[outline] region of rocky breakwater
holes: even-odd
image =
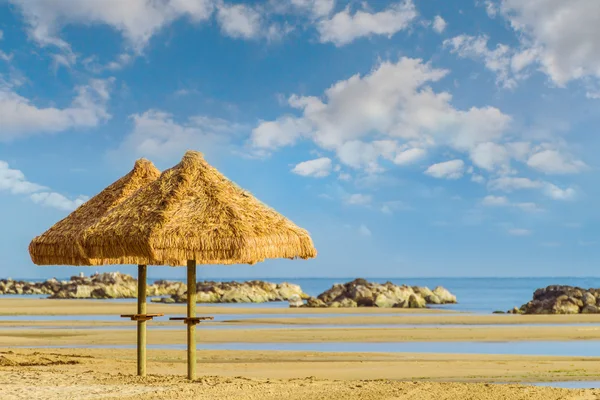
[[[535,291],[532,300],[518,308],[509,311],[509,313],[532,314],[570,314],[587,313],[591,314],[600,313],[600,289],[585,289],[577,287],[558,285],[553,285],[545,288],[541,288]]]
[[[42,285],[38,283],[22,281],[16,281],[10,278],[6,279],[0,279],[0,295],[49,295],[53,293],[50,285]]]
[[[28,282],[9,279],[0,280],[0,294],[25,295],[47,295],[53,299],[102,299],[137,298],[137,280],[130,275],[117,272],[97,273],[87,277],[82,274],[60,281],[54,278],[41,282]],[[197,303],[258,303],[274,301],[286,301],[295,296],[306,300],[309,296],[303,292],[300,286],[288,283],[276,284],[262,281],[234,282],[207,282],[197,282]],[[147,295],[150,297],[161,296],[165,297],[151,299],[152,301],[170,303],[185,303],[187,299],[187,286],[184,282],[160,280],[147,286]]]
[[[54,278],[41,282],[35,282],[15,281],[11,279],[0,280],[0,294],[35,295],[49,295],[49,298],[59,299],[74,298],[95,298],[99,299],[116,298],[134,298],[137,294],[137,281],[129,275],[116,272],[97,274],[87,277],[82,274],[77,276],[73,276],[68,280],[59,281]]]
[[[236,282],[215,282],[211,281],[197,282],[196,303],[260,303],[276,301],[286,301],[298,297],[302,299],[306,299],[310,297],[303,292],[300,286],[294,284],[286,283],[276,284],[271,282],[256,281]],[[170,295],[170,297],[159,299],[151,299],[155,302],[160,302],[185,303],[187,300],[187,285],[182,282],[158,281],[152,286],[156,286],[157,291]]]
[[[401,308],[423,308],[430,304],[442,304],[457,303],[456,297],[443,287],[439,286],[432,290],[426,287],[412,287],[404,285],[399,286],[389,282],[382,284],[369,282],[363,279],[358,279],[344,284],[337,284],[328,290],[322,293],[316,298],[312,297],[306,300],[305,307],[362,307]]]

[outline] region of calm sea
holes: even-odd
[[[586,288],[600,288],[600,278],[542,277],[544,278],[369,278],[368,280],[373,282],[384,283],[388,281],[398,285],[405,284],[412,286],[427,286],[432,289],[437,286],[443,286],[457,296],[459,304],[453,305],[444,305],[439,308],[446,309],[482,313],[490,313],[496,310],[506,311],[514,307],[519,306],[531,300],[533,293],[536,289],[550,285],[568,285]],[[353,280],[352,278],[252,278],[258,280],[262,280],[276,283],[289,282],[300,285],[308,295],[316,296],[337,283],[343,283]],[[219,279],[213,278],[214,281],[246,281],[246,278],[235,278]],[[154,282],[158,278],[151,278],[148,283]],[[30,279],[27,281],[42,281],[40,280]]]

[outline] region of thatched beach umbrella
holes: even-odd
[[[138,159],[135,164],[133,170],[90,199],[65,218],[54,225],[49,230],[33,239],[29,246],[29,251],[32,261],[38,265],[92,266],[118,264],[133,264],[132,259],[127,257],[120,257],[97,259],[88,257],[81,245],[83,232],[95,223],[139,189],[154,181],[160,176],[160,172],[150,161],[143,159]],[[145,341],[146,319],[138,319],[138,375],[145,375]],[[138,315],[146,315],[146,265],[138,265]]]
[[[200,152],[188,151],[178,165],[162,173],[160,178],[139,190],[101,218],[84,232],[82,246],[88,256],[98,260],[126,258],[135,264],[187,266],[188,304],[186,323],[188,332],[188,378],[195,378],[196,355],[195,326],[199,321],[195,314],[196,294],[196,264],[253,264],[269,258],[314,258],[317,253],[309,233],[267,206],[223,176],[220,172],[206,162]]]

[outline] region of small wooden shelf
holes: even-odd
[[[208,317],[170,317],[169,320],[179,321],[183,321],[185,324],[190,325],[196,325],[203,321],[210,320],[214,320],[214,317],[210,316]]]
[[[133,321],[146,321],[151,320],[156,317],[160,317],[165,315],[161,313],[158,314],[131,314],[121,315],[122,318],[129,318]]]

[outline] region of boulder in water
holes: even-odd
[[[429,304],[444,304],[456,302],[456,297],[440,286],[433,291],[426,287],[411,287],[404,285],[399,286],[389,282],[382,284],[369,282],[363,279],[356,279],[352,281],[344,284],[335,284],[329,289],[318,296],[319,303],[309,298],[306,305],[308,307],[353,307],[410,308],[422,308]]]
[[[599,289],[585,289],[576,287],[561,285],[552,285],[545,288],[538,289],[534,292],[532,300],[521,306],[520,311],[525,314],[567,314],[590,313],[599,313],[598,300]]]

